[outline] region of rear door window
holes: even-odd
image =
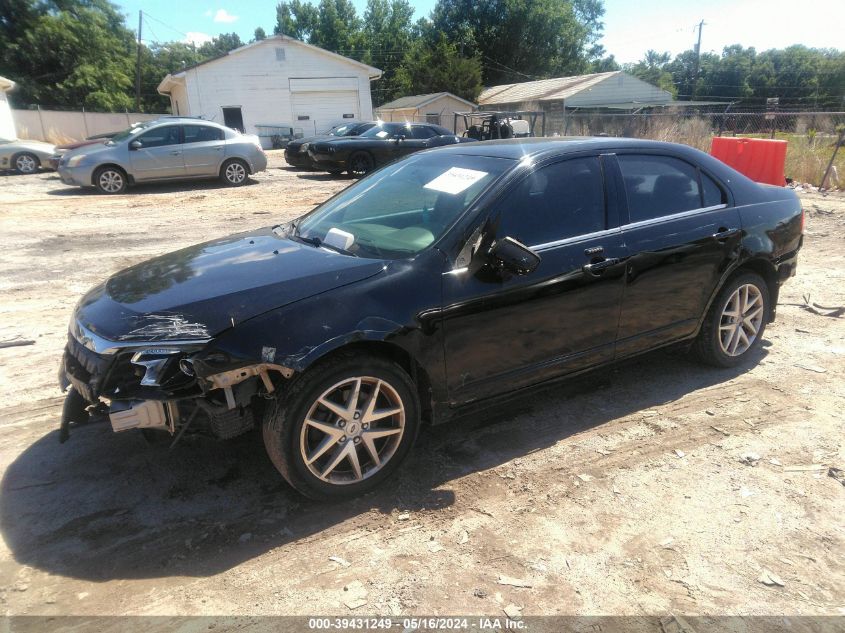
[[[624,182],[628,203],[629,219],[631,223],[657,218],[702,207],[702,198],[699,186],[698,171],[695,167],[679,159],[667,156],[647,155],[630,155],[624,154],[617,156]]]
[[[521,181],[509,192],[498,206],[501,211],[499,237],[509,236],[529,246],[535,246],[606,229],[605,212],[605,194],[601,167],[597,156],[564,161],[540,168]]]
[[[183,126],[185,143],[193,143],[211,141],[223,140],[224,134],[222,129],[216,128],[209,126],[190,125]]]
[[[433,129],[427,126],[413,126],[411,129],[411,137],[415,139],[427,139],[432,137],[436,135]]]
[[[702,172],[701,176],[703,199],[703,206],[706,207],[718,206],[727,203],[727,199],[726,195],[720,186],[711,178]]]

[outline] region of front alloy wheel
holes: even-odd
[[[126,176],[121,170],[108,167],[98,170],[95,176],[95,184],[98,190],[106,194],[117,194],[123,192],[126,188]]]
[[[344,485],[359,482],[376,474],[392,458],[401,442],[405,424],[405,411],[400,396],[389,383],[375,377],[363,376],[346,379],[330,387],[314,403],[305,418],[300,435],[300,451],[303,461],[314,476],[329,484]]]
[[[31,174],[36,172],[40,164],[37,157],[28,153],[24,153],[17,156],[14,161],[15,171],[20,174]]]
[[[348,166],[350,174],[355,177],[362,177],[369,173],[374,167],[374,161],[371,155],[367,152],[356,152],[349,159]]]
[[[278,397],[264,421],[264,439],[268,454],[279,471],[297,490],[309,497],[320,499],[347,498],[371,490],[394,471],[410,450],[419,425],[419,402],[415,386],[403,368],[385,359],[341,354],[312,368],[293,380],[287,391]]]

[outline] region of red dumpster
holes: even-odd
[[[711,155],[757,182],[783,186],[785,182],[785,161],[788,141],[751,138],[721,137],[713,137],[711,147]]]

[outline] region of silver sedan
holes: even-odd
[[[245,184],[249,175],[266,169],[267,160],[257,136],[245,135],[216,123],[192,118],[165,117],[154,121],[146,122],[119,133],[104,144],[81,147],[62,156],[58,166],[59,175],[64,184],[95,187],[102,193],[115,194],[124,192],[129,184],[155,181],[218,178],[226,185],[237,186]]]
[[[49,159],[55,152],[55,146],[38,141],[15,139],[0,139],[0,170],[6,170],[10,169],[20,174],[29,174],[37,172],[41,166],[47,167]]]

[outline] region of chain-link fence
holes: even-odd
[[[709,152],[712,136],[737,136],[780,139],[788,142],[786,169],[786,176],[798,182],[808,182],[818,185],[835,148],[838,136],[837,127],[845,124],[845,112],[743,112],[686,114],[670,113],[637,113],[613,114],[572,112],[551,128],[547,124],[547,135],[588,136],[602,135],[652,139],[686,144]],[[835,166],[834,181],[838,178],[840,188],[845,182],[845,151],[840,151]]]

